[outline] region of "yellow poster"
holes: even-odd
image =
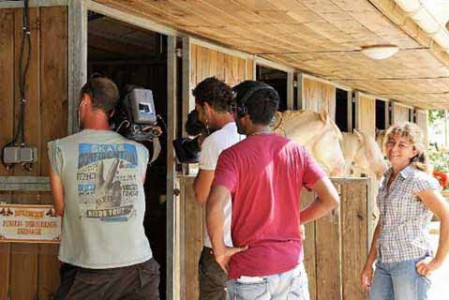
[[[40,243],[59,243],[61,232],[61,218],[55,215],[55,211],[52,205],[18,205],[0,204],[0,242],[17,242]]]

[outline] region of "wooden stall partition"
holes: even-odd
[[[305,233],[303,241],[303,245],[304,261],[305,266],[308,277],[310,297],[311,300],[317,300],[317,282],[316,280],[317,276],[316,253],[316,243],[315,245],[316,237],[316,229],[315,222],[312,222],[305,225]],[[303,209],[309,205],[315,198],[315,193],[307,192],[306,188],[302,190],[300,202],[301,209]]]
[[[195,86],[204,79],[211,76],[216,76],[218,79],[223,80],[229,85],[233,86],[244,80],[253,78],[253,61],[248,58],[233,55],[221,52],[215,49],[211,49],[204,46],[192,43],[191,48],[191,85]]]
[[[202,250],[205,231],[205,207],[195,201],[195,197],[193,189],[194,176],[179,176],[178,178],[180,185],[180,203],[179,208],[181,212],[180,217],[180,227],[183,232],[181,236],[181,259],[182,263],[181,274],[182,285],[181,294],[181,299],[198,299],[199,295],[198,268],[198,262]]]
[[[359,282],[359,277],[367,256],[374,225],[372,214],[374,205],[371,190],[371,178],[332,178],[333,182],[340,194],[340,206],[327,216],[315,222],[306,225],[306,238],[303,242],[304,248],[304,261],[308,277],[311,300],[323,300],[336,299],[355,300],[364,299],[364,293]],[[301,197],[301,207],[303,208],[313,200],[315,194],[304,190]]]
[[[375,138],[376,127],[376,123],[375,104],[376,106],[375,97],[367,95],[360,92],[356,92],[356,124],[355,128],[365,133],[370,135]]]
[[[0,97],[0,142],[2,146],[9,142],[13,134],[13,128],[14,118],[12,117],[14,113],[14,75],[13,71],[14,65],[14,9],[1,9],[0,12]],[[0,243],[0,299],[7,299],[10,285],[10,280],[9,271],[11,267],[11,259],[10,257],[11,245],[6,243]],[[11,193],[0,193],[0,202],[11,202]],[[12,175],[12,170],[8,170],[0,163],[0,176]]]
[[[415,123],[420,127],[423,132],[424,136],[424,141],[426,148],[426,150],[429,146],[429,128],[428,115],[428,111],[426,110],[416,110],[415,112],[416,114]]]
[[[314,111],[319,112],[325,107],[333,121],[335,120],[336,106],[336,87],[332,84],[311,76],[303,74],[302,78],[301,91],[301,108],[306,110],[310,110]]]
[[[68,75],[68,19],[67,7],[49,7],[41,10],[41,23],[40,72],[41,76],[40,89],[41,103],[40,124],[41,146],[39,150],[41,164],[40,165],[40,176],[49,176],[50,168],[47,151],[47,142],[67,135],[68,131]],[[57,258],[59,245],[50,245],[42,244],[39,246],[38,267],[38,299],[49,299],[53,298],[60,282],[58,270],[59,268],[59,262]],[[52,199],[50,193],[40,195],[40,204],[52,204]]]
[[[40,114],[39,64],[39,56],[40,34],[39,28],[40,16],[40,8],[30,8],[29,14],[30,26],[30,35],[32,47],[30,53],[31,57],[27,77],[27,83],[25,89],[26,101],[24,136],[26,143],[35,146],[40,151],[41,147],[39,118]],[[39,246],[36,244],[11,244],[10,293],[12,299],[34,299],[37,293],[38,279],[38,256]],[[16,132],[19,118],[20,97],[18,85],[19,81],[19,75],[18,68],[20,53],[20,47],[22,31],[22,10],[17,8],[14,12],[14,70],[10,70],[14,73],[15,86],[14,95],[14,115],[9,117],[14,117],[14,127]],[[37,193],[30,192],[24,193],[16,192],[13,197],[13,202],[21,204],[38,204]],[[14,168],[13,174],[17,176],[33,175],[38,176],[41,162],[39,159],[31,172],[26,171],[19,165]]]
[[[340,206],[327,216],[315,222],[307,224],[305,238],[303,242],[304,252],[304,261],[309,281],[309,292],[312,300],[323,300],[336,299],[355,300],[364,299],[363,291],[359,283],[359,276],[368,254],[374,223],[372,216],[374,203],[371,191],[372,178],[332,178],[332,181],[337,188],[341,198]],[[205,232],[204,207],[199,205],[194,201],[193,184],[194,176],[179,176],[180,185],[180,226],[183,230],[181,237],[181,250],[183,262],[181,270],[182,274],[182,292],[181,299],[198,299],[197,266]],[[314,193],[303,190],[300,201],[301,207],[305,207],[312,202],[315,197]]]
[[[369,248],[374,228],[375,219],[373,217],[374,199],[370,198],[370,182],[366,179],[344,179],[339,182],[341,190],[341,201],[340,205],[341,217],[341,246],[342,263],[341,267],[342,273],[342,299],[364,299],[365,295],[361,287],[359,278],[369,252]]]
[[[26,79],[25,92],[26,101],[25,112],[24,135],[26,144],[38,148],[38,162],[34,164],[31,171],[24,170],[21,165],[16,165],[12,172],[0,167],[0,175],[27,176],[43,176],[48,175],[47,141],[66,135],[67,131],[67,8],[63,6],[57,7],[37,7],[29,9],[31,48],[30,63]],[[0,246],[0,299],[48,299],[52,297],[59,283],[57,252],[57,246],[48,246],[33,244],[2,244]],[[17,130],[20,109],[19,74],[18,70],[22,32],[22,9],[0,9],[0,75],[2,114],[0,119],[2,131],[1,140],[3,146],[12,140]],[[2,193],[1,201],[23,204],[32,204],[51,203],[51,198],[48,192],[31,192],[20,191],[12,193]]]
[[[242,81],[254,78],[254,62],[250,57],[240,53],[234,54],[231,50],[223,49],[214,46],[209,47],[203,42],[197,43],[189,38],[184,39],[183,54],[183,71],[184,75],[183,84],[183,117],[187,116],[187,114],[193,107],[194,100],[191,94],[192,89],[200,82],[207,77],[214,76],[232,86],[237,84]],[[180,249],[181,257],[181,266],[180,270],[181,274],[181,299],[198,299],[199,295],[198,270],[198,262],[203,246],[204,235],[206,231],[205,226],[205,206],[196,203],[193,188],[193,184],[194,176],[178,176],[180,184],[180,198],[179,209],[181,212],[179,218],[181,233],[180,232],[181,245]]]
[[[400,122],[407,122],[414,121],[410,118],[413,111],[412,107],[402,105],[397,102],[392,102],[392,124]]]

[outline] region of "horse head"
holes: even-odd
[[[359,150],[354,158],[354,164],[361,169],[363,173],[367,175],[375,178],[380,179],[387,168],[387,165],[384,159],[381,149],[375,139],[368,134],[354,129],[354,135],[356,136],[359,143]]]
[[[287,137],[293,141],[305,147],[329,175],[334,176],[339,176],[343,175],[344,168],[344,160],[343,153],[340,146],[340,142],[342,138],[342,134],[334,122],[328,116],[327,111],[323,110],[320,114],[312,111],[286,111],[282,113],[278,112],[275,116],[272,125],[274,131]]]

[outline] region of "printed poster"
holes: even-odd
[[[51,205],[22,205],[0,204],[0,242],[20,242],[43,243],[59,243],[61,232],[61,218],[55,215],[55,211]]]

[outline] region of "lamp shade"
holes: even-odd
[[[393,45],[373,45],[371,46],[364,46],[361,48],[361,52],[369,58],[379,60],[388,58],[392,56],[396,53],[397,53],[399,49],[397,46]]]

